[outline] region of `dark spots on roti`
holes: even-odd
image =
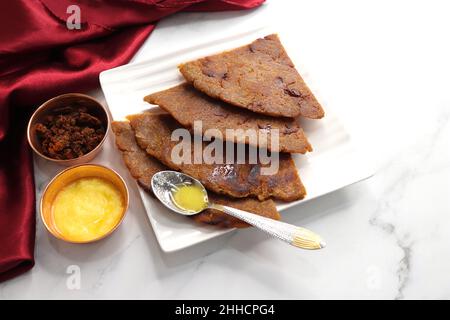
[[[302,96],[301,92],[297,89],[293,88],[290,88],[287,86],[295,84],[295,82],[285,83],[284,79],[281,77],[276,77],[274,81],[275,85],[280,88],[283,89],[284,93],[290,95],[288,96],[297,97],[302,97]]]
[[[283,78],[279,76],[275,78],[274,82],[276,86],[281,88],[285,88],[285,84]]]
[[[206,68],[202,69],[202,73],[209,77],[216,77],[216,75],[214,71],[209,69],[204,69]]]
[[[206,58],[202,61],[201,66],[201,72],[208,77],[220,79],[225,80],[228,78],[228,74],[226,70],[223,70],[223,67],[219,66],[209,59],[207,58]]]
[[[293,88],[290,88],[287,86],[295,84],[295,80],[294,82],[286,83],[285,82],[283,78],[278,76],[278,77],[275,78],[274,82],[276,86],[282,89],[283,89],[284,93],[290,95],[288,96],[297,97],[302,97],[302,96],[301,92],[297,89]]]
[[[251,120],[249,117],[246,117],[242,120],[242,124],[244,124]]]
[[[299,127],[295,126],[291,127],[292,126],[285,126],[284,130],[283,128],[283,133],[287,134],[291,134],[299,131]]]
[[[248,105],[248,109],[256,111],[259,110],[263,110],[264,108],[263,109],[263,104],[260,102],[252,102]]]
[[[260,166],[259,164],[255,164],[250,170],[248,177],[248,179],[249,183],[253,184],[257,184],[259,183],[260,171]]]
[[[227,72],[219,72],[215,70],[203,68],[202,71],[202,73],[209,77],[214,78],[218,78],[224,80],[226,80],[228,76]]]
[[[293,97],[300,97],[302,96],[299,90],[291,88],[286,88],[285,87],[284,92],[287,94]]]
[[[266,131],[270,131],[272,128],[271,124],[258,124],[258,128],[261,130]]]
[[[229,116],[229,114],[221,112],[219,111],[221,110],[216,110],[218,111],[213,111],[213,113],[216,117],[217,116],[221,117],[225,119]]]

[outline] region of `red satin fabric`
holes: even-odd
[[[20,274],[30,269],[34,264],[35,218],[35,197],[33,176],[32,155],[26,140],[26,124],[32,111],[43,102],[52,97],[63,93],[89,90],[98,86],[98,74],[102,71],[128,62],[154,28],[156,21],[168,15],[182,10],[197,11],[211,11],[249,9],[259,5],[265,0],[114,0],[15,0],[13,1],[0,1],[0,282]],[[68,30],[66,26],[67,6],[77,4],[81,10],[81,30]]]

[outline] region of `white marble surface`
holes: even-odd
[[[268,19],[278,28],[297,34],[299,46],[304,53],[302,64],[308,72],[312,87],[326,108],[332,108],[365,146],[378,168],[376,175],[370,179],[287,211],[283,216],[286,221],[304,226],[322,234],[329,242],[326,250],[313,252],[301,251],[268,238],[255,230],[243,230],[173,254],[161,253],[135,188],[131,189],[131,206],[123,225],[109,238],[92,245],[70,245],[57,240],[48,234],[39,219],[37,223],[36,266],[27,274],[0,284],[0,299],[58,298],[77,299],[122,298],[150,299],[221,298],[289,298],[304,299],[331,298],[394,299],[431,298],[450,299],[450,124],[450,84],[449,5],[444,1],[280,1],[269,0],[263,7],[250,12],[178,14],[161,22],[133,61],[138,61],[152,56],[152,47],[177,47],[193,38],[228,27],[239,28],[258,19]],[[60,169],[36,160],[35,167],[38,196],[48,180]],[[127,174],[118,160],[107,156],[114,146],[110,137],[105,149],[95,162],[108,161],[123,174]],[[81,288],[71,289],[66,282],[71,279],[66,269],[72,265],[80,266]],[[102,98],[101,91],[92,93]]]

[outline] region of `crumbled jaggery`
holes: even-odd
[[[93,115],[89,114],[85,107],[72,107],[68,106],[55,110],[54,114],[46,116],[42,123],[37,123],[35,127],[37,136],[41,145],[41,149],[43,154],[53,159],[66,160],[77,158],[88,153],[96,147],[102,140],[105,134],[105,128],[100,120]]]

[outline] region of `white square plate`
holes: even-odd
[[[178,51],[162,52],[157,57],[142,62],[130,64],[102,72],[100,76],[100,82],[110,111],[114,120],[123,120],[126,115],[140,112],[152,106],[143,101],[143,97],[149,94],[172,86],[181,83],[183,79],[177,68],[180,63],[240,46],[274,32],[266,28],[258,28],[216,38],[204,39],[188,48],[182,48]],[[296,164],[308,193],[304,200],[276,205],[279,211],[281,211],[362,180],[371,176],[373,172],[362,153],[357,151],[351,142],[350,136],[331,110],[325,109],[326,115],[323,120],[302,120],[302,125],[308,138],[313,146],[314,152],[304,155],[294,155]],[[171,213],[156,200],[147,194],[142,188],[138,187],[142,200],[159,243],[163,251],[170,252],[184,248],[232,231],[219,229],[211,226],[197,224],[187,218]],[[293,62],[298,66],[297,55],[294,45],[289,45],[289,35],[279,34],[281,40]],[[291,41],[297,41],[294,36]],[[304,77],[307,84],[308,79]]]

